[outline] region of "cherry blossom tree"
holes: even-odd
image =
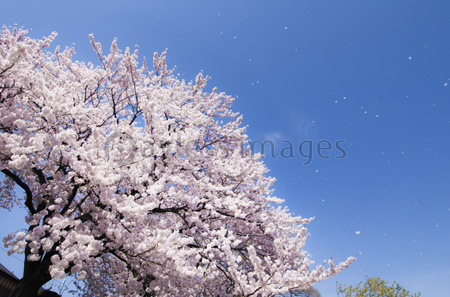
[[[193,82],[182,81],[167,68],[165,52],[153,56],[153,69],[149,69],[145,59],[139,66],[137,50],[119,50],[115,39],[108,54],[103,53],[101,45],[90,36],[93,47],[99,58],[98,66],[73,60],[74,48],[47,50],[57,33],[38,40],[29,37],[26,30],[3,27],[0,39],[0,169],[3,174],[0,205],[7,209],[22,204],[28,211],[26,232],[11,233],[3,241],[12,253],[23,253],[25,257],[24,274],[15,296],[31,296],[48,281],[73,275],[80,281],[80,293],[89,296],[272,296],[294,289],[306,290],[316,282],[340,272],[353,261],[353,256],[335,266],[330,259],[328,267],[314,266],[303,247],[308,234],[304,225],[312,220],[291,215],[287,209],[277,205],[284,201],[273,196],[271,187],[275,179],[266,176],[267,170],[259,155],[250,153],[241,115],[230,110],[233,98],[214,89],[207,93],[205,89],[208,78],[199,73]],[[19,188],[24,192],[23,198],[13,191]]]

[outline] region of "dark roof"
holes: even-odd
[[[1,264],[0,265],[0,272],[2,272],[2,273],[7,275],[15,279],[15,280],[19,280],[19,278],[17,278],[14,274]]]

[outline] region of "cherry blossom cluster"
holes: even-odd
[[[271,187],[275,180],[267,176],[267,170],[259,155],[241,146],[248,142],[241,116],[230,109],[234,99],[214,88],[209,91],[205,88],[209,78],[201,73],[190,83],[172,74],[166,63],[166,53],[154,54],[152,70],[145,59],[139,60],[137,50],[119,50],[115,39],[106,55],[101,45],[90,36],[92,45],[99,59],[97,64],[74,61],[75,48],[47,50],[57,33],[37,40],[28,37],[26,30],[4,27],[0,39],[0,169],[4,175],[0,198],[0,206],[11,208],[18,198],[11,193],[15,185],[23,190],[24,196],[21,201],[28,210],[28,231],[9,235],[4,241],[10,252],[24,253],[26,258],[24,280],[32,280],[39,271],[41,282],[70,275],[78,277],[81,295],[90,296],[272,296],[296,289],[307,289],[315,283],[340,272],[353,261],[353,256],[335,266],[331,260],[328,267],[314,265],[304,248],[308,232],[304,226],[312,220],[292,215],[286,207],[277,206],[284,201],[274,196]],[[145,148],[151,142],[152,150],[144,154],[132,154],[138,148]]]

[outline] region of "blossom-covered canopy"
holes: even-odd
[[[339,272],[353,261],[353,256],[336,266],[329,260],[329,268],[309,266],[312,262],[303,248],[308,235],[304,225],[311,220],[291,215],[286,208],[276,207],[282,200],[272,196],[273,179],[265,176],[267,170],[258,154],[252,154],[246,144],[248,140],[239,115],[229,109],[234,99],[213,89],[208,93],[205,88],[208,77],[199,74],[192,83],[178,79],[166,66],[166,52],[153,56],[153,70],[149,69],[145,60],[139,66],[137,50],[120,51],[113,40],[109,54],[103,54],[101,45],[91,36],[92,44],[99,58],[99,66],[73,60],[74,48],[47,50],[57,34],[38,40],[27,37],[27,30],[3,28],[0,39],[0,168],[4,175],[1,186],[1,205],[9,209],[19,202],[28,209],[28,232],[13,233],[4,240],[11,253],[25,253],[26,260],[21,292],[16,296],[26,296],[26,291],[42,285],[51,279],[75,274],[81,282],[80,291],[90,296],[270,296],[296,289],[307,289],[314,283]],[[18,186],[24,191],[24,198],[16,197],[13,190]]]

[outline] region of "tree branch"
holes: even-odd
[[[33,205],[32,200],[33,196],[31,190],[27,184],[23,182],[20,178],[11,171],[7,169],[3,169],[2,171],[6,176],[10,177],[13,181],[25,191],[26,195],[26,199],[25,204],[29,210],[31,214],[35,214],[36,210]]]

